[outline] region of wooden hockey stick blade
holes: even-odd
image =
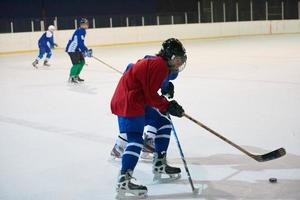
[[[260,162],[264,162],[272,160],[277,159],[287,154],[286,153],[286,152],[284,148],[280,148],[278,149],[273,151],[262,155],[252,155],[251,157],[257,161]]]

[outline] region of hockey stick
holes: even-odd
[[[98,58],[94,56],[92,56],[93,58],[106,66],[111,69],[121,74],[123,74],[123,72],[112,66]]]
[[[208,131],[234,147],[247,155],[255,160],[259,162],[263,162],[273,160],[281,157],[287,154],[284,148],[280,148],[265,154],[261,155],[256,155],[249,152],[244,149],[238,145],[229,140],[215,131],[208,127],[202,123],[193,118],[187,114],[184,113],[183,116],[192,121],[195,123]]]
[[[183,151],[181,147],[181,145],[179,141],[179,139],[176,132],[175,128],[171,119],[169,115],[169,120],[172,127],[176,142],[179,149],[181,158],[183,162],[185,170],[188,176],[188,179],[192,189],[192,191],[194,194],[198,194],[199,192],[199,188],[195,188],[192,178],[190,174],[190,172],[188,168],[187,163],[185,159],[185,157],[183,153]]]

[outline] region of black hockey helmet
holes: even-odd
[[[186,53],[186,51],[182,44],[178,39],[174,38],[170,38],[163,42],[162,47],[159,54],[168,61],[169,65],[170,63],[170,61],[176,59],[176,60],[180,60],[182,63],[182,65],[177,69],[174,70],[178,71],[182,71],[185,67],[187,58]]]

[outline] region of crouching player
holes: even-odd
[[[184,68],[186,61],[186,53],[184,48],[179,40],[172,38],[164,42],[161,50],[156,57],[145,58],[132,65],[123,75],[120,80],[111,101],[111,107],[112,113],[118,116],[119,129],[120,133],[126,133],[128,143],[122,156],[122,164],[118,180],[117,189],[118,197],[122,198],[128,193],[138,196],[143,196],[147,194],[147,187],[142,185],[138,185],[131,182],[134,169],[138,161],[144,143],[143,138],[143,132],[146,121],[145,115],[147,106],[168,121],[167,113],[181,118],[185,110],[174,100],[169,102],[165,97],[159,95],[158,91],[170,73],[177,73]],[[156,135],[155,142],[155,152],[153,164],[153,172],[155,178],[159,178],[162,174],[173,175],[180,175],[181,171],[179,168],[169,166],[166,161],[166,154],[169,143],[170,129],[168,131],[161,133],[161,138]]]
[[[166,140],[167,144],[169,141],[171,130],[171,125],[169,120],[168,120],[153,108],[148,105],[145,110],[145,116],[144,139],[144,145],[141,152],[141,158],[146,159],[151,159],[152,155],[155,151],[155,139],[157,134],[157,140]],[[127,145],[127,137],[126,133],[120,133],[117,138],[114,146],[111,152],[111,156],[116,159],[121,158]],[[161,88],[161,94],[171,99],[174,97],[174,86],[171,80],[175,80],[178,76],[178,72],[173,72],[168,74],[168,78],[163,81]],[[133,64],[129,64],[126,70],[127,71]],[[149,58],[154,56],[146,56],[143,58]]]
[[[71,83],[77,83],[85,81],[79,77],[80,74],[85,64],[85,58],[83,57],[92,57],[92,49],[89,49],[85,46],[84,41],[86,33],[86,29],[88,29],[89,25],[89,23],[87,19],[83,18],[80,21],[80,28],[76,29],[68,43],[66,49],[66,51],[69,55],[73,66],[71,67],[69,81]]]
[[[50,66],[49,61],[52,55],[52,53],[51,49],[53,49],[53,48],[58,46],[56,45],[58,44],[54,43],[54,32],[56,29],[56,27],[52,25],[51,24],[48,28],[48,30],[44,33],[43,34],[38,41],[39,50],[39,54],[32,64],[36,69],[40,59],[41,60],[43,57],[45,53],[46,55],[46,57],[43,64],[45,66]]]

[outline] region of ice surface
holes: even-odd
[[[151,163],[140,162],[136,168],[135,175],[139,182],[147,185],[151,199],[300,199],[300,35],[273,36],[249,37],[213,40],[184,41],[188,54],[188,65],[175,83],[175,96],[189,114],[254,153],[264,153],[280,147],[285,147],[288,155],[280,159],[264,163],[259,163],[249,158],[230,146],[186,119],[174,119],[174,123],[190,168],[192,176],[196,184],[204,189],[200,196],[193,196],[175,143],[173,139],[169,151],[169,162],[183,168],[183,179],[175,183],[159,185],[152,183]],[[116,118],[110,112],[109,102],[120,75],[92,59],[87,59],[88,66],[84,68],[82,76],[87,82],[78,86],[69,86],[67,82],[70,65],[69,57],[61,50],[56,50],[53,55],[51,68],[41,67],[37,71],[30,65],[37,54],[33,53],[0,56],[0,199],[11,200],[85,199],[90,200],[114,199],[116,179],[120,163],[110,161],[109,154],[118,132]],[[121,70],[130,62],[134,62],[146,54],[156,53],[160,48],[159,44],[96,48],[93,54]],[[279,183],[271,184],[267,181],[271,177],[276,177]]]

